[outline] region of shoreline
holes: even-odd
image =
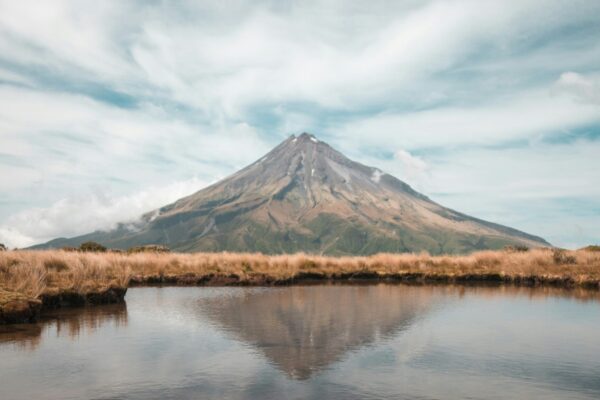
[[[130,281],[130,287],[141,287],[157,285],[190,286],[260,286],[264,287],[301,285],[308,284],[326,284],[333,283],[342,284],[365,283],[370,284],[384,283],[425,284],[474,285],[491,285],[495,286],[506,285],[529,287],[543,286],[568,289],[577,288],[592,290],[600,290],[600,280],[576,281],[572,278],[537,276],[513,276],[497,274],[434,275],[423,273],[405,273],[381,275],[375,272],[346,273],[329,275],[309,272],[310,273],[301,273],[288,278],[278,278],[267,275],[257,275],[242,277],[234,274],[228,275],[167,275],[133,276]]]
[[[139,279],[133,278],[127,288],[110,288],[101,292],[79,293],[72,291],[66,291],[55,294],[44,294],[38,299],[20,297],[17,301],[12,301],[0,308],[0,324],[36,323],[45,311],[63,308],[75,308],[100,305],[125,303],[125,296],[129,288],[142,287],[283,287],[309,285],[372,285],[379,284],[402,285],[426,285],[480,287],[548,288],[570,290],[580,289],[591,292],[600,291],[600,282],[584,282],[577,284],[571,280],[549,278],[547,279],[534,276],[526,277],[516,277],[493,275],[439,276],[432,277],[412,274],[390,276],[377,276],[369,274],[345,275],[326,277],[313,274],[301,274],[300,276],[284,279],[273,279],[269,277],[256,277],[244,281],[234,276],[201,276],[197,277],[183,276],[150,276]]]
[[[600,252],[584,250],[572,251],[535,249],[527,252],[497,251],[485,251],[461,256],[430,256],[426,254],[381,254],[363,257],[328,257],[302,254],[269,256],[260,254],[222,253],[148,253],[126,254],[109,252],[105,253],[86,253],[62,251],[9,251],[0,253],[0,324],[33,322],[46,310],[59,307],[76,307],[100,304],[123,303],[128,287],[163,285],[184,286],[282,286],[316,284],[365,284],[388,283],[393,284],[490,286],[545,287],[600,291]]]
[[[427,285],[444,286],[483,287],[546,288],[572,290],[580,289],[592,293],[600,291],[600,282],[594,281],[577,283],[570,279],[541,278],[536,276],[522,277],[515,277],[495,275],[433,276],[411,274],[388,276],[379,276],[372,274],[345,274],[328,277],[312,274],[301,274],[287,279],[274,279],[268,276],[242,280],[236,276],[148,276],[141,278],[132,277],[129,286],[125,288],[110,288],[102,292],[79,293],[72,291],[65,291],[55,294],[44,294],[38,299],[20,297],[18,301],[14,301],[6,307],[0,307],[0,324],[35,323],[47,311],[63,308],[76,308],[100,305],[125,303],[125,296],[129,288],[150,287],[283,287],[309,285],[374,285],[379,284],[423,286]]]
[[[20,296],[14,292],[0,291],[0,298],[3,294],[10,299],[0,304],[0,325],[9,324],[36,323],[45,311],[61,308],[73,308],[109,304],[124,303],[126,293],[128,288],[110,288],[99,292],[79,293],[72,291],[64,291],[54,294],[43,294],[38,298],[28,298],[25,296]]]

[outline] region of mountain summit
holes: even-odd
[[[496,249],[507,245],[550,246],[545,240],[504,226],[477,219],[441,206],[394,177],[379,170],[353,161],[310,134],[292,135],[259,160],[219,182],[143,216],[137,224],[121,224],[112,231],[94,233],[70,239],[57,239],[39,247],[75,246],[91,239],[109,247],[122,248],[147,244],[164,244],[177,251],[242,251],[272,253],[306,252],[335,255],[373,254],[379,252],[416,252],[425,250],[433,254],[462,253],[482,249]]]

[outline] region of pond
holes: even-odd
[[[126,295],[126,304],[54,311],[37,324],[0,326],[0,399],[325,399],[465,399],[600,399],[600,295],[596,292],[504,287],[413,286],[380,284],[376,285],[327,285],[272,288],[198,287],[131,288]]]

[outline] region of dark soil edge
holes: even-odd
[[[10,302],[13,304],[8,304],[3,307],[0,307],[0,325],[4,324],[27,323],[35,322],[40,314],[42,306],[41,301],[34,299],[25,300],[16,302]]]
[[[40,298],[42,305],[42,309],[48,309],[64,307],[75,307],[82,306],[120,303],[125,302],[124,298],[128,288],[120,288],[112,287],[103,291],[84,293],[84,294],[73,291],[66,291],[56,294],[43,294]]]
[[[593,290],[600,290],[600,281],[595,280],[577,281],[571,278],[565,278],[537,276],[510,276],[498,274],[434,275],[419,273],[406,273],[381,275],[375,272],[366,271],[351,273],[342,273],[329,275],[316,272],[301,272],[289,278],[280,279],[264,274],[257,274],[242,276],[235,274],[224,275],[218,274],[196,275],[192,274],[178,275],[133,276],[130,281],[130,286],[173,285],[200,286],[284,286],[301,284],[336,283],[401,283],[424,284],[508,285],[532,287],[545,286],[560,288],[583,288]]]
[[[89,305],[93,305],[123,303],[127,288],[117,288],[113,287],[102,291],[85,293],[80,293],[73,291],[67,291],[56,294],[44,294],[38,299],[29,299],[4,308],[0,307],[0,324],[32,323],[37,321],[44,310],[65,307],[80,307]]]

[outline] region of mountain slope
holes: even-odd
[[[545,240],[511,228],[477,219],[441,206],[394,177],[379,170],[353,161],[311,135],[305,133],[297,137],[291,136],[258,161],[217,183],[153,212],[145,214],[137,224],[121,224],[113,231],[97,232],[70,239],[56,239],[37,248],[75,246],[87,240],[93,240],[110,247],[121,248],[152,243],[164,244],[177,251],[258,251],[266,253],[282,253],[302,251],[335,255],[368,254],[379,252],[401,252],[426,250],[433,254],[450,253],[463,253],[475,250],[500,248],[506,245],[549,246]]]

